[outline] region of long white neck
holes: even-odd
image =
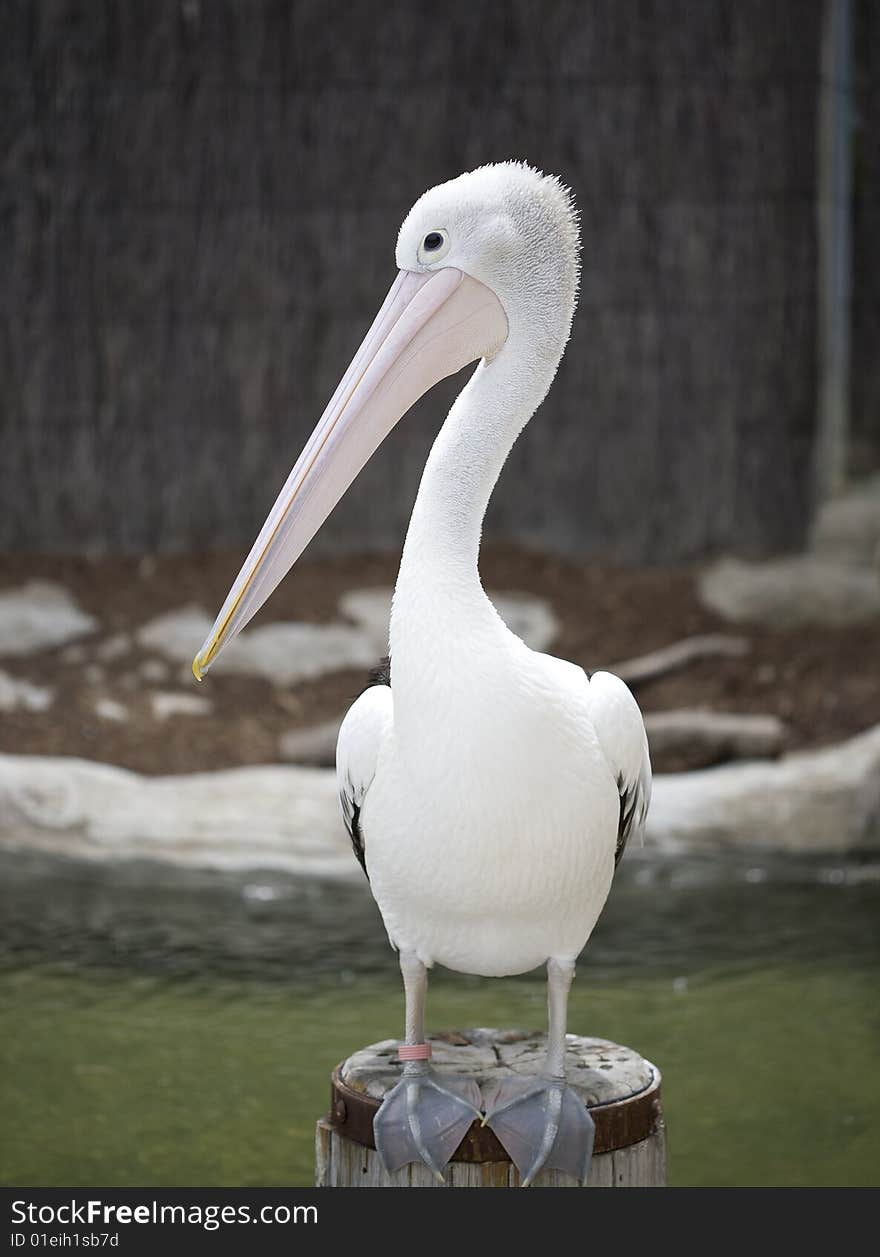
[[[563,350],[550,354],[536,352],[535,347],[509,341],[491,363],[482,362],[454,404],[434,444],[426,465],[407,535],[393,604],[390,639],[395,707],[399,695],[416,692],[465,653],[471,660],[483,645],[487,651],[504,629],[481,586],[478,564],[482,524],[491,493],[516,438],[546,394]]]

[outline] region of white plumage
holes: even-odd
[[[394,691],[383,685],[371,686],[352,707],[340,731],[337,760],[340,792],[348,819],[355,804],[370,884],[394,947],[414,953],[429,967],[435,963],[463,972],[493,977],[521,973],[552,959],[573,962],[586,943],[608,896],[618,851],[643,821],[650,795],[650,769],[641,715],[625,684],[608,673],[596,673],[590,682],[582,670],[529,650],[499,623],[490,669],[463,644],[462,658],[447,657],[450,681],[432,673],[402,701],[415,704],[425,732],[414,742],[396,733]]]

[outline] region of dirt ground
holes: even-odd
[[[0,555],[0,589],[38,578],[62,583],[104,627],[73,652],[65,646],[22,659],[1,661],[6,672],[55,689],[55,703],[44,713],[17,711],[0,717],[0,752],[83,756],[158,775],[277,761],[280,734],[339,716],[363,686],[363,673],[347,670],[284,690],[256,677],[211,675],[199,688],[175,664],[167,681],[148,683],[137,669],[149,656],[138,650],[110,661],[102,660],[100,646],[109,636],[131,632],[157,614],[195,602],[214,615],[238,569],[242,554],[91,560],[46,556]],[[614,568],[572,563],[520,550],[488,547],[481,564],[484,582],[490,589],[528,592],[549,599],[561,626],[551,652],[593,669],[668,645],[688,635],[722,631],[746,635],[751,648],[743,658],[710,658],[637,688],[637,698],[645,712],[700,706],[718,711],[775,714],[788,724],[788,748],[822,745],[852,735],[880,721],[880,647],[877,623],[848,628],[775,632],[753,626],[731,626],[699,605],[693,567]],[[337,601],[347,588],[394,584],[398,555],[302,561],[261,612],[261,621],[296,619],[323,622],[338,618]],[[155,689],[203,693],[214,705],[210,715],[155,720],[148,695]],[[98,698],[113,698],[127,707],[129,718],[122,723],[97,716],[93,706]],[[670,770],[685,766],[656,756],[655,769]]]

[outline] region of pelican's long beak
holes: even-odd
[[[400,271],[377,317],[283,487],[204,644],[193,661],[193,672],[198,680],[260,608],[293,565],[367,461],[403,415],[434,384],[477,359],[494,355],[507,339],[508,323],[500,302],[490,289],[458,269],[448,267],[428,274]]]

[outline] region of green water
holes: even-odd
[[[307,1185],[312,1179],[314,1119],[325,1110],[329,1069],[356,1047],[395,1034],[403,1016],[399,982],[372,904],[361,888],[304,886],[278,876],[222,877],[134,867],[117,870],[6,857],[1,861],[0,1182],[11,1185]],[[880,878],[875,867],[811,864],[751,867],[635,860],[616,890],[579,971],[571,1002],[570,1027],[630,1043],[661,1067],[670,1149],[670,1182],[685,1185],[874,1185],[880,1182],[880,1017],[878,1011]],[[540,975],[491,982],[440,972],[432,977],[428,1022],[435,1028],[477,1025],[543,1026],[545,994]]]

